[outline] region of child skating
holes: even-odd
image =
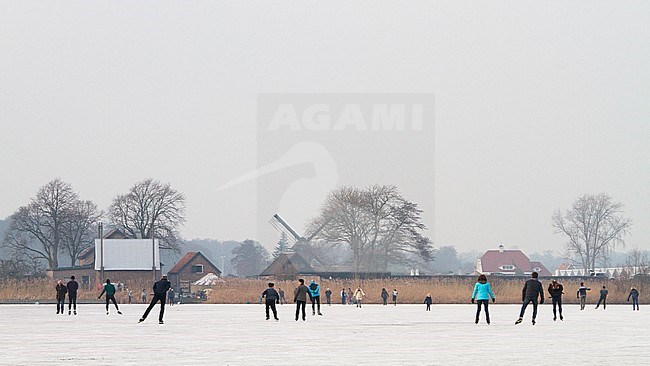
[[[430,311],[431,303],[432,305],[432,300],[431,293],[428,293],[424,300],[424,304],[426,304],[426,311]]]

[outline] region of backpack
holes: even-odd
[[[309,285],[309,289],[312,291],[316,291],[316,290],[318,286],[316,283],[312,283]]]

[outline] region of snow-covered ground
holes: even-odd
[[[294,306],[290,304],[279,306],[280,323],[265,321],[263,305],[181,305],[167,308],[164,326],[157,323],[158,305],[144,324],[137,323],[146,305],[122,305],[123,316],[117,315],[113,307],[107,317],[102,305],[80,305],[78,316],[55,315],[55,305],[0,305],[0,365],[311,365],[518,365],[650,365],[649,307],[633,312],[631,306],[611,305],[604,311],[591,305],[584,311],[573,305],[565,307],[563,322],[552,320],[551,305],[541,305],[537,325],[531,326],[532,308],[528,308],[525,321],[521,325],[514,326],[520,308],[515,305],[490,305],[492,325],[485,324],[483,316],[478,326],[473,323],[475,309],[473,305],[432,305],[432,312],[425,312],[425,305],[404,305],[392,306],[366,305],[360,309],[345,305],[323,306],[323,317],[308,315],[307,321],[294,321]]]

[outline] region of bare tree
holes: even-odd
[[[605,194],[585,195],[576,200],[570,209],[563,214],[559,210],[553,215],[552,220],[556,233],[564,234],[568,240],[566,245],[567,251],[578,259],[586,271],[595,272],[596,262],[601,260],[606,262],[608,253],[618,245],[624,246],[624,238],[631,225],[631,220],[622,216],[623,203],[612,202],[611,196]]]
[[[648,254],[646,251],[642,251],[637,248],[633,248],[628,254],[626,261],[626,265],[631,268],[631,272],[633,272],[628,274],[632,276],[639,274],[647,274],[650,269],[650,262],[648,258]]]
[[[232,250],[233,257],[231,261],[235,268],[237,275],[242,277],[255,276],[259,275],[265,268],[268,264],[269,258],[269,253],[265,248],[261,246],[259,242],[251,240],[246,240],[237,247]]]
[[[12,251],[15,255],[33,260],[45,260],[50,270],[58,267],[59,253],[63,244],[65,227],[71,220],[71,209],[79,199],[69,184],[57,178],[39,189],[36,195],[27,206],[20,207],[11,217],[10,225],[3,241],[3,246]]]
[[[185,220],[185,196],[172,188],[169,184],[165,184],[149,179],[136,183],[127,194],[117,196],[109,208],[108,217],[111,224],[123,230],[132,237],[142,239],[155,237],[161,240],[161,249],[172,249],[180,252],[181,239],[178,230]]]
[[[76,265],[80,253],[92,245],[95,237],[97,224],[102,217],[102,213],[98,209],[96,204],[91,201],[83,201],[79,200],[70,206],[70,219],[64,223],[63,238],[63,247],[70,257],[72,266]]]
[[[351,252],[351,261],[356,273],[378,270],[386,271],[390,264],[405,264],[411,261],[414,254],[419,258],[428,261],[433,259],[433,250],[431,241],[421,234],[427,228],[421,221],[421,211],[416,204],[408,201],[402,197],[394,186],[373,186],[364,190],[351,187],[343,187],[334,191],[329,195],[319,213],[310,225],[315,228],[324,225],[323,230],[317,235],[317,239],[330,243],[344,244]]]

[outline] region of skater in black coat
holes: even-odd
[[[60,279],[59,279],[55,288],[56,292],[57,308],[57,314],[61,313],[62,314],[64,313],[65,303],[65,299],[67,291],[67,288]]]
[[[148,307],[139,322],[143,322],[147,317],[149,313],[158,301],[160,301],[159,324],[164,324],[163,317],[167,291],[171,288],[171,283],[167,279],[167,275],[163,275],[161,279],[154,283],[153,287],[154,295]]]
[[[79,286],[76,280],[75,279],[75,275],[71,276],[71,280],[67,283],[68,295],[68,315],[71,315],[71,309],[75,310],[74,311],[74,315],[77,315],[76,309],[77,299],[77,294]]]
[[[544,297],[543,288],[541,283],[538,279],[538,272],[532,272],[531,277],[533,277],[526,282],[522,290],[522,301],[523,303],[521,308],[519,317],[515,324],[518,324],[522,322],[526,308],[529,303],[533,302],[533,309],[532,324],[535,325],[536,324],[536,320],[538,301],[539,296],[539,304],[544,304]]]
[[[563,285],[559,283],[555,279],[549,284],[548,291],[550,296],[551,296],[553,308],[553,316],[554,314],[553,320],[556,321],[557,317],[556,306],[559,311],[560,320],[563,320],[562,309],[562,295],[564,294],[563,289]]]
[[[270,319],[269,309],[271,309],[273,313],[274,318],[277,322],[279,319],[277,313],[276,304],[280,304],[280,298],[278,292],[273,288],[275,283],[270,282],[267,289],[263,291],[262,296],[265,300],[266,320]]]

